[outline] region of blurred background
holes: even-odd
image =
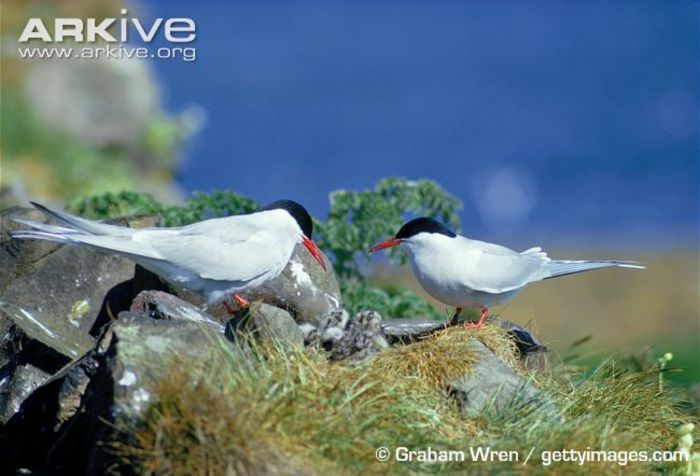
[[[65,203],[91,194],[125,189],[143,191],[175,203],[193,191],[234,190],[264,203],[282,197],[295,198],[321,218],[328,212],[328,192],[338,189],[366,189],[387,176],[434,179],[465,203],[460,215],[464,235],[521,249],[539,245],[561,258],[625,258],[647,262],[647,271],[607,270],[534,285],[501,313],[505,318],[534,327],[551,347],[564,354],[573,341],[591,335],[590,349],[636,353],[648,346],[677,355],[673,363],[686,369],[677,377],[688,382],[700,380],[700,326],[698,270],[699,184],[700,3],[694,1],[580,2],[270,2],[157,0],[92,2],[73,0],[10,0],[1,4],[2,97],[0,195],[4,207],[34,199]],[[29,17],[42,17],[51,26],[55,17],[122,17],[121,8],[148,25],[157,18],[188,17],[197,23],[196,59],[115,60],[20,59],[17,40]],[[378,282],[392,282],[418,289],[408,272],[378,263],[373,271]]]

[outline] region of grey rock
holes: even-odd
[[[22,407],[17,398],[26,398],[35,390],[57,379],[49,377],[66,365],[83,357],[95,347],[96,342],[89,332],[98,325],[98,318],[106,318],[105,299],[110,310],[117,312],[131,301],[131,287],[126,285],[133,275],[135,265],[126,259],[78,246],[65,246],[38,240],[13,240],[10,231],[27,226],[16,223],[12,218],[22,218],[45,222],[46,218],[34,209],[14,208],[0,213],[0,259],[4,271],[0,283],[0,373],[6,377],[5,387],[14,389],[12,395],[5,394],[5,420],[10,418]],[[119,219],[112,222],[130,226],[148,226],[156,223],[156,217],[151,216]],[[42,373],[33,372],[31,381],[23,377],[28,373],[24,363],[40,369]]]
[[[49,327],[61,328],[68,324],[84,333],[90,332],[103,309],[103,301],[110,290],[132,278],[134,274],[134,263],[125,258],[79,246],[61,245],[40,240],[15,240],[10,237],[9,232],[26,226],[15,222],[10,218],[20,218],[46,221],[44,216],[33,209],[13,208],[0,214],[0,261],[5,271],[0,279],[0,301],[11,303],[33,315],[43,317],[41,322],[56,321]],[[130,226],[148,226],[157,222],[154,216],[118,219],[112,222]],[[121,310],[115,296],[108,304],[114,315]]]
[[[15,335],[21,333],[23,340],[32,340],[37,341],[49,348],[70,359],[76,359],[88,352],[96,344],[92,337],[71,325],[67,319],[55,319],[43,312],[30,311],[10,302],[0,301],[0,320],[5,322],[4,327],[8,327],[8,322],[13,328],[8,332]]]
[[[31,265],[59,248],[59,244],[46,241],[36,241],[30,245],[20,240],[11,239],[10,232],[26,227],[14,221],[10,218],[21,218],[43,223],[47,221],[45,215],[34,208],[12,207],[0,212],[0,264],[3,271],[0,281],[0,294],[8,284],[9,285],[16,276],[31,269]]]
[[[419,339],[445,329],[447,325],[446,321],[441,321],[417,318],[393,318],[382,321],[382,330],[387,339],[390,344],[405,343],[409,343],[414,342]]]
[[[17,329],[12,320],[6,317],[0,317],[0,370],[14,358],[22,349],[22,333],[20,329]]]
[[[304,334],[289,313],[282,309],[263,303],[253,303],[249,309],[241,309],[237,315],[233,317],[226,315],[227,325],[222,324],[220,320],[191,303],[171,294],[161,291],[148,290],[140,292],[134,300],[130,309],[131,313],[146,315],[153,319],[173,319],[181,321],[187,321],[200,324],[219,334],[228,333],[229,337],[234,338],[235,333],[243,331],[250,332],[266,339],[273,340],[284,347],[291,346],[303,346],[304,340]]]
[[[95,345],[94,339],[87,334],[81,332],[66,321],[49,319],[35,312],[30,312],[13,304],[0,301],[0,330],[4,333],[0,337],[0,423],[5,423],[20,411],[23,401],[37,389],[51,382],[51,376],[64,365],[88,353]]]
[[[114,145],[130,148],[137,146],[143,137],[143,132],[149,123],[158,116],[159,102],[159,92],[148,63],[133,59],[110,59],[102,57],[88,61],[76,59],[46,60],[32,63],[28,69],[25,83],[27,99],[35,116],[51,129],[65,132],[86,142],[98,145]]]
[[[87,431],[98,441],[119,441],[129,442],[129,432],[114,431],[118,428],[130,428],[142,418],[144,412],[157,398],[156,386],[178,362],[202,362],[202,370],[213,346],[225,346],[233,353],[239,354],[235,358],[242,363],[247,358],[243,350],[227,341],[218,325],[212,325],[208,316],[204,322],[190,315],[191,310],[177,300],[164,299],[168,302],[154,310],[143,312],[125,311],[120,313],[118,318],[100,341],[98,353],[99,369],[88,385],[83,397],[82,410],[88,418]],[[89,457],[88,474],[103,474],[108,466],[114,461],[114,455],[101,446],[93,446]],[[139,309],[139,303],[149,302],[141,299],[135,301],[134,309]],[[182,313],[170,312],[174,309],[189,309]]]
[[[264,339],[275,341],[284,347],[303,347],[304,343],[304,335],[302,331],[288,312],[282,309],[264,303],[258,306],[255,306],[251,309],[252,317],[251,321]]]
[[[165,376],[169,364],[176,363],[177,359],[202,359],[207,357],[212,346],[222,345],[229,346],[222,333],[212,330],[211,326],[187,318],[181,319],[175,316],[168,319],[153,319],[147,314],[139,314],[131,312],[122,312],[105,338],[109,343],[104,371],[108,372],[113,400],[110,405],[110,412],[113,417],[133,419],[138,418],[155,397],[155,383]],[[101,392],[105,389],[96,389]]]
[[[162,306],[142,312],[123,311],[88,354],[57,371],[47,373],[6,426],[0,425],[0,447],[12,448],[13,458],[8,465],[30,464],[34,467],[49,468],[62,474],[103,474],[113,458],[109,448],[95,443],[129,437],[119,431],[120,425],[137,421],[155,398],[155,383],[164,377],[171,364],[176,365],[180,359],[189,361],[208,358],[210,347],[219,345],[228,346],[236,353],[240,350],[224,339],[221,324],[193,317],[187,303],[150,293],[144,293],[135,301],[134,310],[160,297]],[[242,362],[245,356],[241,350],[237,358]],[[184,312],[173,312],[184,308]]]
[[[11,367],[0,373],[0,423],[5,424],[20,410],[22,404],[33,391],[45,384],[50,377],[50,374],[30,364],[24,364]]]
[[[246,295],[249,300],[260,300],[268,304],[287,310],[299,324],[305,322],[319,325],[328,314],[341,308],[342,300],[337,280],[331,264],[328,259],[324,256],[326,267],[325,272],[302,245],[297,245],[291,258],[281,275]]]
[[[542,343],[537,336],[521,325],[505,320],[497,316],[489,316],[488,323],[496,323],[508,331],[508,335],[514,340],[521,359],[524,363],[526,368],[531,371],[542,371],[549,367],[549,356],[548,349]]]
[[[531,383],[526,379],[519,375],[481,342],[475,339],[470,339],[470,345],[478,357],[469,373],[449,384],[448,391],[459,403],[461,412],[464,416],[473,417],[485,414],[490,415],[496,415],[501,413],[505,410],[514,407],[551,411],[555,408],[553,402]]]
[[[129,310],[137,314],[145,314],[154,319],[173,319],[192,322],[199,323],[208,327],[215,332],[224,333],[224,325],[218,320],[209,314],[193,304],[178,297],[162,291],[152,290],[146,290],[140,292],[134,299]]]
[[[236,340],[240,332],[247,332],[261,339],[266,340],[282,347],[282,349],[301,348],[304,344],[304,333],[287,311],[264,303],[253,303],[249,309],[240,309],[227,325],[227,335],[231,340]]]
[[[52,381],[60,379],[60,385],[57,397],[58,406],[55,418],[55,424],[53,429],[57,432],[60,428],[71,420],[79,410],[83,402],[83,398],[88,385],[100,366],[99,365],[95,350],[78,361],[71,364],[62,371],[52,377]]]

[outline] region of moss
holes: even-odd
[[[157,385],[158,401],[152,405],[142,426],[129,429],[134,435],[135,444],[116,446],[117,454],[146,474],[306,474],[436,473],[445,471],[488,470],[499,469],[542,471],[537,462],[541,450],[566,448],[619,450],[672,449],[676,443],[675,427],[686,419],[674,406],[669,395],[658,391],[655,373],[614,369],[609,362],[584,378],[563,366],[533,380],[537,385],[559,404],[560,412],[533,412],[514,407],[499,414],[464,419],[444,388],[451,379],[469,371],[476,357],[470,350],[469,337],[477,337],[523,374],[513,347],[500,328],[487,326],[477,333],[454,327],[410,346],[392,348],[357,366],[329,363],[321,352],[314,350],[295,350],[284,352],[275,348],[257,348],[251,361],[242,362],[230,348],[216,346],[207,362],[172,362],[167,377]],[[393,448],[400,445],[410,448],[459,449],[480,445],[518,451],[523,459],[533,446],[537,449],[530,466],[522,467],[522,462],[474,467],[474,463],[418,463],[378,462],[373,454],[378,446]],[[556,469],[569,473],[597,470],[612,473],[630,470],[674,469],[681,466],[640,464],[631,468],[603,463],[580,466],[574,463],[558,463]]]

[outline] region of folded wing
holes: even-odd
[[[280,262],[286,262],[284,254],[286,250],[272,242],[274,237],[258,225],[240,216],[213,219],[178,228],[151,228],[135,229],[86,220],[63,212],[59,212],[38,204],[33,205],[61,222],[66,226],[59,226],[24,220],[15,220],[33,229],[13,232],[13,238],[40,239],[62,243],[80,244],[123,255],[157,272],[161,270],[165,277],[180,272],[184,276],[197,276],[207,279],[238,282],[251,280],[263,274]],[[268,257],[261,261],[260,256]]]

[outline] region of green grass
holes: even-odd
[[[133,434],[133,445],[114,445],[123,462],[146,474],[343,474],[430,473],[505,470],[538,473],[547,468],[539,465],[541,451],[562,449],[645,450],[673,450],[677,443],[676,427],[693,419],[676,408],[672,394],[659,390],[656,370],[634,371],[610,360],[586,375],[562,364],[534,377],[532,381],[558,403],[558,412],[524,410],[515,406],[497,415],[485,414],[475,418],[462,418],[456,403],[446,394],[446,383],[470,370],[477,356],[469,349],[469,337],[477,337],[524,376],[512,344],[498,326],[487,326],[477,332],[455,327],[415,344],[391,348],[360,365],[352,366],[328,362],[319,350],[281,350],[275,346],[258,347],[253,359],[246,364],[234,347],[217,345],[207,361],[191,362],[173,359],[168,376],[157,385],[158,400],[151,406],[141,427],[126,429]],[[521,463],[430,463],[378,462],[374,455],[377,447],[405,446],[412,449],[465,449],[480,445],[519,452]],[[558,473],[575,474],[669,471],[681,474],[681,465],[630,463],[626,468],[613,463],[555,463]],[[528,466],[522,466],[522,461],[533,446],[535,450]]]

